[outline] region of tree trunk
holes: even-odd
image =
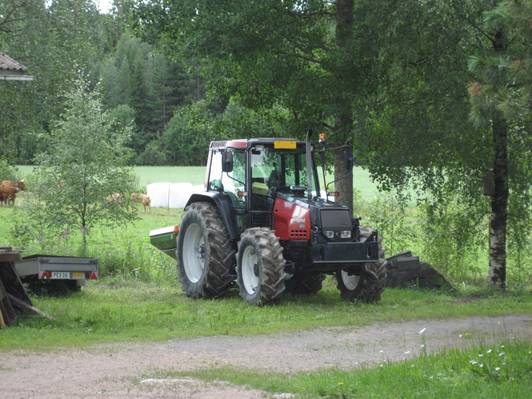
[[[81,255],[82,257],[86,257],[87,255],[87,230],[85,226],[84,225],[81,229],[82,236],[81,251]]]
[[[507,125],[505,120],[502,116],[499,111],[496,111],[492,126],[494,154],[493,177],[494,178],[493,185],[494,189],[490,199],[491,205],[491,210],[489,240],[490,249],[489,258],[489,281],[498,288],[505,289],[506,281],[506,249],[507,227],[507,208],[509,192],[508,189],[508,167],[507,144]]]
[[[493,148],[494,152],[493,175],[493,185],[494,189],[491,198],[491,210],[489,240],[490,251],[489,258],[489,280],[496,288],[505,289],[506,285],[506,256],[507,222],[507,209],[509,192],[508,187],[508,181],[507,124],[501,112],[495,109],[492,118]],[[506,37],[502,31],[497,31],[494,36],[493,45],[494,51],[498,53],[506,51],[507,46]]]
[[[337,90],[336,97],[336,115],[334,129],[334,136],[333,140],[336,145],[346,145],[346,147],[336,149],[334,168],[335,179],[340,179],[335,184],[335,190],[341,194],[336,200],[353,210],[353,183],[352,168],[348,169],[347,164],[346,155],[352,157],[352,129],[353,117],[351,99],[351,85],[352,79],[350,75],[354,72],[350,68],[350,60],[352,56],[353,24],[353,0],[336,0],[336,32],[337,62],[335,74],[335,78]]]
[[[339,193],[339,196],[335,198],[336,201],[349,207],[352,214],[353,210],[353,184],[352,161],[348,160],[353,156],[352,144],[350,141],[347,145],[338,147],[335,151],[334,171],[335,179],[340,179],[335,184],[335,191]]]

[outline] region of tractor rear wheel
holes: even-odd
[[[355,302],[372,303],[378,302],[385,287],[386,273],[384,261],[375,263],[368,263],[364,265],[359,275],[351,274],[344,270],[339,270],[336,275],[338,285],[342,298]]]
[[[295,294],[311,295],[317,293],[321,290],[323,281],[325,278],[325,274],[295,274],[293,277],[285,282],[287,292]]]
[[[234,245],[216,209],[212,204],[203,202],[196,202],[187,207],[181,223],[178,239],[178,265],[179,273],[184,292],[188,296],[194,298],[204,297],[208,298],[217,297],[223,295],[234,280],[235,252]]]
[[[285,261],[282,253],[283,249],[273,231],[267,228],[251,228],[246,230],[242,233],[240,242],[238,247],[237,262],[237,281],[242,298],[250,304],[260,306],[272,303],[278,300],[285,290],[285,270],[284,272]]]

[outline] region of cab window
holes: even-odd
[[[222,172],[222,150],[216,149],[213,153],[211,159],[210,171],[208,189],[212,191],[220,191],[228,194],[234,207],[244,207],[246,198],[245,193],[245,155],[244,151],[232,149],[226,149],[233,153],[233,170],[230,172]]]

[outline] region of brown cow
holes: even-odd
[[[131,201],[134,202],[141,202],[140,198],[141,198],[142,193],[132,192],[131,195]]]
[[[123,195],[120,193],[112,193],[112,194],[106,197],[106,202],[111,205],[114,204],[121,204],[123,200]]]
[[[26,189],[26,185],[24,180],[17,181],[5,180],[0,183],[0,203],[6,206],[10,204],[14,206],[17,193]]]
[[[151,200],[149,196],[145,194],[141,194],[140,199],[141,197],[141,202],[144,208],[144,211],[150,210]]]
[[[133,192],[132,194],[131,192],[131,200],[138,203],[142,204],[145,212],[150,209],[151,201],[150,197],[146,194]]]

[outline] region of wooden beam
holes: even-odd
[[[49,320],[53,320],[53,318],[37,308],[31,305],[8,293],[7,295],[13,304],[18,307],[29,311],[39,315]]]

